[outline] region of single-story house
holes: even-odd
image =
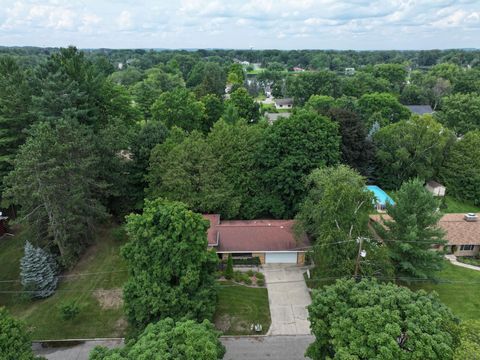
[[[429,105],[406,105],[406,106],[412,113],[420,115],[428,114],[432,114],[433,112],[433,110],[431,106]]]
[[[351,67],[347,67],[346,69],[345,67],[344,74],[347,76],[351,76],[355,75],[355,68]]]
[[[288,112],[278,113],[270,113],[268,112],[264,114],[270,124],[272,124],[280,118],[289,118],[291,115],[292,114]]]
[[[276,109],[291,109],[293,106],[293,98],[284,98],[282,99],[275,99],[275,105]]]
[[[221,221],[219,214],[202,215],[211,223],[207,233],[208,241],[208,247],[216,251],[220,258],[226,259],[230,253],[234,258],[247,258],[258,257],[262,264],[287,263],[303,265],[305,261],[305,253],[310,249],[310,245],[307,235],[295,236],[293,229],[294,220],[235,220]]]
[[[306,69],[296,66],[298,67],[293,67],[293,71],[296,72],[304,72],[305,70]]]
[[[8,219],[8,217],[7,216],[3,216],[2,212],[0,212],[0,237],[4,235],[7,231],[7,228],[6,223]]]
[[[431,193],[435,196],[437,196],[441,197],[445,196],[446,189],[445,186],[444,186],[439,183],[435,181],[431,180],[426,183],[425,188]]]
[[[477,215],[473,214],[453,213],[443,215],[437,225],[445,231],[445,238],[447,241],[446,249],[448,253],[451,253],[457,256],[474,256],[478,254],[480,250],[480,222]],[[370,215],[370,221],[379,224],[383,226],[383,220],[392,220],[388,215]]]
[[[379,187],[375,185],[370,185],[365,188],[374,193],[375,199],[374,207],[379,211],[384,211],[386,208],[387,203],[394,205],[395,203],[393,199],[383,190]]]

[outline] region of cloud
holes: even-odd
[[[0,11],[0,43],[14,45],[35,45],[47,42],[51,45],[62,45],[76,41],[81,47],[226,47],[243,48],[251,46],[287,48],[308,47],[380,48],[401,47],[418,48],[476,46],[471,40],[480,35],[480,1],[476,0],[239,0],[174,0],[161,2],[154,0],[112,0],[108,1],[88,0],[77,1],[57,0],[2,0]]]

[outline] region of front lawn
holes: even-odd
[[[439,295],[441,300],[452,309],[454,314],[463,320],[474,319],[480,320],[480,271],[472,270],[453,265],[445,260],[445,268],[438,274],[438,278],[442,280],[440,284],[431,284],[433,283],[413,285],[412,289],[416,290],[421,288],[430,291],[436,291]]]
[[[33,338],[38,340],[49,339],[76,338],[115,337],[124,335],[127,324],[123,315],[121,296],[121,288],[127,277],[125,265],[120,256],[119,250],[122,244],[111,237],[111,228],[99,230],[97,242],[89,248],[75,267],[63,278],[56,293],[47,299],[30,301],[24,297],[20,283],[6,283],[1,281],[19,279],[19,261],[23,254],[23,248],[24,240],[21,234],[14,237],[6,237],[0,241],[0,306],[5,306],[17,317],[25,321],[32,331]],[[77,301],[81,308],[79,315],[72,320],[63,320],[60,315],[59,306],[63,301]]]
[[[227,335],[250,335],[256,333],[250,329],[252,324],[260,323],[262,326],[262,332],[257,334],[264,334],[268,331],[271,322],[270,315],[268,297],[268,293],[266,288],[252,288],[240,285],[236,285],[231,282],[225,281],[221,281],[218,287],[218,302],[214,319],[216,327]]]

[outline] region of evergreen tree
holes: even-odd
[[[44,250],[38,247],[34,247],[28,240],[25,244],[24,253],[20,263],[21,270],[20,274],[21,278],[21,282],[25,290],[30,292],[32,298],[46,298],[54,293],[58,283],[57,270],[57,265],[51,254]]]
[[[225,272],[225,278],[229,280],[230,279],[233,277],[233,259],[230,253],[228,256],[226,269]]]
[[[384,221],[387,229],[383,235],[386,244],[389,248],[391,258],[396,270],[397,277],[413,277],[423,279],[434,278],[435,272],[441,269],[444,255],[439,251],[432,251],[433,245],[445,245],[444,232],[437,225],[441,215],[438,211],[439,204],[435,198],[423,187],[423,183],[416,178],[403,184],[397,194],[397,205],[387,204],[387,212],[391,217],[392,221]]]

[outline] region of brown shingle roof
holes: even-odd
[[[246,220],[220,221],[219,215],[203,215],[206,219],[210,220],[211,225],[208,231],[208,242],[210,246],[216,246],[217,252],[242,252],[287,251],[304,250],[310,246],[309,242],[305,234],[297,239],[294,234],[293,228],[294,220]]]
[[[465,213],[454,213],[443,215],[438,224],[440,228],[446,231],[445,238],[449,245],[480,245],[480,221],[472,222],[468,222],[464,220]],[[391,217],[387,215],[370,215],[370,219],[382,225],[382,218],[387,221],[391,220]]]

